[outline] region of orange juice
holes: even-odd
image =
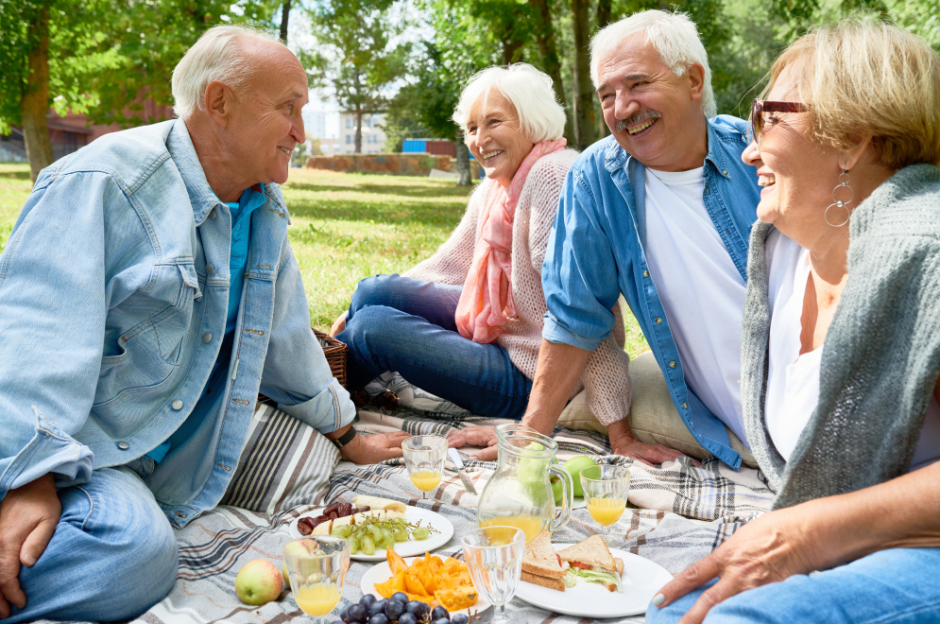
[[[602,499],[592,498],[588,503],[587,508],[592,518],[599,524],[603,526],[608,526],[617,522],[622,515],[625,509],[625,500],[621,499]]]
[[[500,517],[484,520],[480,523],[480,527],[484,528],[492,526],[507,526],[521,529],[525,534],[527,543],[537,537],[542,530],[543,526],[543,518],[535,516],[514,516],[510,517]]]
[[[426,492],[432,490],[440,483],[442,477],[440,473],[428,470],[414,472],[409,476],[412,482],[419,491]]]
[[[298,592],[295,592],[294,597],[298,605],[304,613],[314,616],[322,616],[331,612],[340,600],[341,596],[341,591],[337,586],[330,584],[317,584],[319,585],[304,586],[300,587]]]

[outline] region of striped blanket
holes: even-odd
[[[241,567],[252,559],[265,558],[280,565],[282,545],[291,539],[289,522],[327,501],[352,499],[357,494],[378,495],[429,508],[446,516],[455,527],[455,537],[440,550],[449,554],[459,550],[459,536],[475,524],[476,497],[467,493],[454,473],[447,473],[434,495],[439,502],[422,502],[398,460],[364,467],[341,461],[338,453],[328,441],[307,426],[267,405],[258,405],[242,459],[222,504],[178,532],[180,562],[177,582],[167,597],[133,622],[153,624],[258,623],[309,622],[286,589],[278,600],[256,608],[241,603],[234,592],[234,579]],[[772,494],[758,471],[743,469],[736,473],[712,459],[696,467],[684,459],[655,469],[612,455],[606,438],[596,433],[558,429],[552,435],[560,443],[559,460],[581,453],[596,453],[602,461],[631,464],[631,505],[618,525],[627,540],[626,550],[654,561],[674,574],[713,550],[746,522],[769,508]],[[440,399],[398,386],[400,403],[398,412],[376,407],[360,413],[357,427],[366,434],[401,429],[414,433],[447,433],[451,427],[505,422],[478,418],[443,405]],[[510,605],[513,621],[522,624],[589,624],[593,620],[555,615],[515,599]],[[595,526],[584,508],[573,511],[571,522],[552,538],[558,542],[576,542],[593,533]],[[350,567],[340,608],[362,596],[361,578],[371,564],[355,562]],[[494,464],[470,461],[466,464],[479,493],[492,472]],[[402,383],[394,378],[384,378],[382,389]],[[642,615],[619,621],[643,622]]]

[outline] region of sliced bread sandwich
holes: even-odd
[[[544,530],[531,542],[527,545],[523,560],[521,580],[559,591],[565,591],[565,585],[564,581],[566,564],[562,564],[551,543],[550,533]]]

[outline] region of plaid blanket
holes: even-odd
[[[455,473],[447,473],[435,494],[438,502],[420,500],[399,460],[364,467],[341,461],[330,443],[308,427],[267,405],[258,406],[243,456],[222,504],[178,532],[180,560],[177,582],[167,597],[133,622],[153,624],[258,623],[309,622],[286,589],[278,600],[256,608],[241,603],[234,592],[234,579],[243,565],[257,557],[281,564],[283,544],[290,540],[289,522],[325,502],[366,493],[400,500],[409,505],[427,507],[446,516],[455,527],[455,536],[440,552],[452,554],[459,550],[459,536],[475,524],[476,497],[465,491]],[[675,574],[713,550],[743,524],[769,508],[772,494],[758,471],[743,469],[736,474],[715,460],[707,460],[698,468],[685,459],[654,469],[611,455],[606,437],[595,433],[557,429],[553,436],[560,445],[559,459],[582,453],[598,455],[601,461],[631,464],[631,504],[618,525],[627,539],[626,550],[652,560]],[[404,387],[399,377],[386,375],[372,390],[397,389],[400,401],[398,412],[379,407],[360,412],[358,428],[366,434],[401,429],[414,433],[447,433],[451,427],[505,422],[472,416],[420,391]],[[510,605],[513,621],[522,624],[591,624],[591,619],[558,616],[516,599]],[[584,508],[573,511],[571,522],[553,538],[558,542],[577,542],[593,533],[595,525]],[[340,608],[362,596],[360,580],[371,564],[355,562],[350,567]],[[493,463],[467,461],[468,470],[479,492],[493,471]],[[641,615],[620,622],[644,622]]]

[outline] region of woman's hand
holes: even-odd
[[[809,573],[827,565],[831,557],[819,557],[821,546],[815,542],[818,535],[810,532],[803,521],[805,511],[799,506],[769,513],[737,530],[731,538],[708,556],[685,569],[663,588],[653,601],[654,606],[666,606],[716,577],[721,579],[702,594],[690,610],[684,615],[678,624],[700,624],[711,608],[723,601],[745,590],[784,580],[792,575]]]
[[[340,333],[345,330],[348,310],[341,313],[334,322],[331,328],[330,332],[330,336],[335,337]]]

